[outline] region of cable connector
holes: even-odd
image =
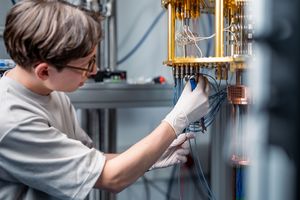
[[[197,84],[197,83],[196,79],[194,75],[192,75],[189,80],[190,80],[190,84],[191,84],[192,91],[196,88]]]

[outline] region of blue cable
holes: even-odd
[[[211,125],[215,119],[217,114],[219,111],[223,102],[226,98],[226,95],[223,95],[221,99],[217,102],[217,104],[212,110],[209,114],[210,115],[206,118],[205,119],[205,124],[207,127]]]
[[[211,197],[215,200],[216,200],[214,193],[212,192],[205,178],[201,165],[200,161],[197,155],[196,158],[198,164],[199,170],[200,168],[201,175],[203,179],[207,189],[209,191],[210,197]],[[196,138],[194,138],[194,142],[196,149],[197,147]]]
[[[196,168],[195,166],[197,177],[198,177],[201,184],[201,186],[204,192],[205,189],[207,191],[205,192],[206,196],[210,199],[212,198],[210,193],[209,190],[208,191],[206,185],[204,181],[205,177],[201,176],[201,172],[199,171],[199,167],[196,165],[199,163],[195,162]],[[191,144],[191,142],[189,139],[189,146],[191,151],[191,155],[192,155],[194,161],[195,161],[195,157],[197,157],[196,154],[195,154]]]
[[[190,124],[189,123],[188,129],[189,131],[194,132],[199,132],[200,128],[199,128],[200,126],[198,121],[194,122]],[[193,75],[190,79],[190,83],[191,85],[192,91],[196,88],[197,84],[197,82],[194,76]]]
[[[200,161],[197,155],[196,156],[192,148],[190,141],[189,142],[191,152],[194,158],[196,157],[196,166],[197,164],[196,170],[202,187],[206,188],[208,198],[211,199],[215,200],[216,199],[215,196],[211,190],[205,178],[201,165]],[[208,124],[205,124],[206,127],[211,124],[214,120],[217,112],[218,112],[220,108],[222,103],[226,96],[226,92],[224,96],[224,90],[220,90],[222,91],[218,91],[212,98],[217,98],[217,100],[213,101],[212,105],[214,105],[211,109],[209,113],[205,116],[207,120],[207,116],[209,117],[208,119],[211,119]],[[197,84],[195,78],[191,78],[190,81],[191,87],[193,91],[196,88]],[[197,131],[201,131],[201,129],[196,127],[198,126],[194,123],[194,129],[190,130],[195,132]],[[194,138],[195,147],[197,148],[196,138]]]
[[[166,11],[162,11],[155,19],[150,26],[146,32],[140,40],[130,52],[121,59],[118,62],[117,60],[117,65],[120,65],[121,64],[129,58],[136,52],[146,39],[155,26],[159,20],[163,15],[165,12]]]
[[[226,93],[226,89],[218,90],[219,91],[209,97],[210,100],[214,99],[213,100],[211,104],[210,102],[210,109],[207,115],[205,115],[202,119],[205,127],[207,127],[211,125],[214,121],[216,117],[216,116],[220,109],[222,104],[226,98],[227,94]],[[195,122],[190,124],[188,128],[188,131],[195,132],[203,132],[205,131],[203,127],[200,126],[200,122],[198,121]],[[190,80],[190,85],[191,83],[192,91],[197,85],[197,83],[194,77],[193,76]]]
[[[222,104],[225,100],[227,96],[227,95],[224,88],[221,91],[210,96],[209,98],[211,101],[210,105],[210,109],[207,115],[204,116],[204,123],[205,127],[209,127],[214,121],[216,117],[216,116],[220,109]],[[189,131],[196,132],[203,132],[205,131],[201,129],[199,125],[199,122],[196,123],[189,126]]]
[[[240,200],[244,199],[245,195],[244,196],[244,192],[245,194],[243,185],[244,177],[244,169],[242,167],[238,166],[236,170],[236,192],[235,196],[236,194],[236,199]]]
[[[180,182],[181,174],[180,176],[181,172],[181,168],[180,170],[181,166],[179,164],[178,167],[178,187],[179,195],[179,199],[182,200],[181,187],[181,180]]]
[[[210,113],[206,115],[205,118],[208,119],[209,119],[210,116],[214,116],[216,114],[220,107],[222,103],[226,98],[227,94],[226,96],[226,92],[225,94],[220,94],[217,99],[214,100],[211,104],[211,108],[209,112]]]

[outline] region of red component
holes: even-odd
[[[153,82],[157,84],[162,84],[166,83],[166,79],[162,76],[158,76],[154,78],[153,77]]]

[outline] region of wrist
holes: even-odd
[[[175,130],[169,122],[164,119],[164,121],[163,119],[161,123],[165,128],[166,126],[166,132],[167,132],[174,137],[173,138],[173,139],[177,138],[177,135]]]
[[[181,134],[188,124],[188,120],[184,112],[181,112],[177,110],[173,110],[167,115],[163,121],[167,122],[172,128],[174,131],[176,135],[176,137]]]

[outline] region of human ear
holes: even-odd
[[[49,76],[49,65],[46,63],[42,63],[38,64],[34,69],[34,72],[37,78],[43,80],[47,80]]]

